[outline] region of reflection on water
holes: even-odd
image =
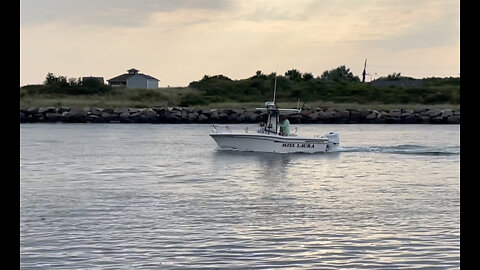
[[[261,177],[265,179],[285,179],[291,167],[291,163],[306,162],[320,162],[323,160],[327,161],[339,159],[341,154],[340,152],[320,153],[315,153],[311,154],[307,153],[282,154],[276,153],[249,152],[230,150],[220,150],[218,149],[214,151],[214,158],[215,162],[220,164],[224,163],[229,164],[234,163],[238,163],[242,164],[247,163],[250,165],[241,167],[242,170],[248,170],[260,173]]]

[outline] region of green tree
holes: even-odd
[[[401,74],[400,72],[398,73],[389,74],[387,77],[387,80],[392,80],[390,81],[396,80],[400,80],[401,78]]]
[[[290,69],[292,70],[288,70],[285,74],[286,78],[287,76],[290,80],[294,80],[297,81],[301,79],[302,75],[302,73],[295,69]]]
[[[69,86],[71,86],[72,87],[81,85],[81,80],[79,77],[78,80],[74,78],[69,78],[68,80]]]
[[[48,87],[66,87],[70,86],[69,82],[67,81],[67,77],[63,76],[61,76],[55,77],[53,73],[49,72],[46,77],[45,82],[44,80],[44,85]]]
[[[45,80],[44,83],[45,86],[52,86],[57,80],[57,79],[54,75],[53,73],[49,72],[49,74],[48,72]]]
[[[303,76],[302,75],[304,81],[308,81],[312,79],[313,79],[313,77],[312,73],[304,73]]]
[[[81,85],[85,87],[85,88],[89,88],[93,89],[95,88],[99,89],[103,87],[104,85],[100,80],[93,78],[85,78],[81,83]],[[79,83],[80,85],[80,82]]]
[[[350,70],[351,69],[347,68],[343,65],[341,66],[336,68],[328,71],[326,71],[322,74],[321,79],[326,80],[332,80],[338,82],[346,81],[349,82],[359,82],[360,80],[358,76],[354,76]]]
[[[264,74],[262,74],[261,70],[257,70],[256,73],[252,78],[258,78],[265,79],[268,77]]]

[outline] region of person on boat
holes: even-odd
[[[279,120],[280,131],[280,135],[284,136],[288,136],[290,133],[290,123],[288,119],[285,115],[280,115]]]
[[[259,125],[257,132],[260,133],[265,133],[265,122],[260,122]]]

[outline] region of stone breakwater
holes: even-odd
[[[32,107],[20,111],[20,123],[54,122],[75,123],[248,123],[267,122],[267,112],[257,112],[252,109],[210,109],[206,110],[190,108],[168,107],[140,108],[102,108],[94,107],[80,108]],[[306,123],[355,124],[359,123],[376,124],[460,124],[460,110],[442,109],[444,110],[435,109],[407,110],[403,109],[383,110],[328,109],[316,108],[314,109],[303,109],[300,113],[289,116],[290,122],[295,124]]]

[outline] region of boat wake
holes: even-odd
[[[437,156],[460,155],[460,146],[442,146],[444,147],[434,146],[410,145],[406,145],[386,146],[374,146],[344,147],[340,147],[334,151],[337,152],[365,152],[384,153],[405,154],[418,155]]]

